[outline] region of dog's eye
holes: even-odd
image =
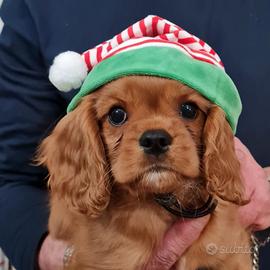
[[[123,124],[127,119],[127,114],[124,110],[123,108],[119,107],[113,107],[109,112],[108,117],[109,121],[112,125],[119,126]]]
[[[195,119],[197,117],[198,109],[197,105],[193,103],[189,103],[191,102],[187,103],[183,103],[180,108],[180,113],[183,118],[190,119]]]

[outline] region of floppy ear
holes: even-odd
[[[40,146],[38,159],[40,164],[44,165],[48,168],[49,174],[49,185],[51,188],[52,196],[56,196],[65,201],[69,209],[94,217],[98,216],[108,205],[110,193],[108,174],[106,171],[106,162],[105,153],[96,117],[94,106],[94,99],[88,95],[75,110],[67,114],[57,125],[50,136],[45,139]]]
[[[228,122],[222,109],[217,106],[213,106],[208,114],[204,129],[203,136],[205,151],[204,150],[203,162],[207,188],[210,194],[214,194],[218,196],[223,200],[232,202],[241,205],[247,203],[244,199],[244,189],[240,174],[240,164],[236,156],[234,146],[234,136]]]

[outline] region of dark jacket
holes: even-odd
[[[191,0],[177,0],[173,1],[143,0],[129,1],[125,0],[103,1],[82,0],[78,1],[70,0],[5,0],[1,9],[1,17],[5,24],[0,39],[0,244],[18,270],[30,270],[34,268],[35,256],[40,240],[47,230],[48,209],[47,204],[48,198],[46,188],[46,170],[32,165],[36,148],[43,137],[47,135],[59,118],[65,114],[66,106],[75,92],[64,94],[56,90],[47,79],[49,66],[56,54],[68,50],[83,51],[110,38],[131,24],[149,14],[155,14],[168,19],[208,42],[219,54],[225,65],[226,69],[237,85],[241,95],[244,107],[237,134],[249,148],[261,165],[270,165],[270,144],[269,140],[270,128],[269,118],[270,114],[269,104],[270,96],[269,84],[270,70],[270,36],[269,32],[270,18],[270,2],[266,0],[257,1],[253,0],[240,1],[214,0],[203,1]],[[270,269],[269,257],[265,256],[262,269]],[[269,248],[264,248],[265,253],[269,252]]]

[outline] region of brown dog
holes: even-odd
[[[68,269],[136,270],[142,269],[176,218],[153,200],[156,194],[173,193],[184,208],[197,208],[206,200],[209,194],[218,198],[218,205],[200,238],[187,251],[177,264],[175,269],[196,270],[201,269],[224,270],[251,270],[251,255],[246,252],[232,252],[233,247],[249,247],[249,234],[239,223],[236,208],[244,202],[243,189],[240,177],[239,164],[235,156],[232,131],[225,118],[224,112],[192,89],[176,81],[157,77],[137,76],[129,76],[109,83],[90,95],[86,96],[75,110],[67,114],[58,124],[50,136],[43,141],[40,150],[40,163],[48,167],[51,192],[51,212],[49,224],[49,230],[53,237],[67,241],[75,246],[75,251]]]

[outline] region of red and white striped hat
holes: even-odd
[[[86,51],[81,55],[70,51],[62,53],[56,57],[53,64],[50,69],[49,76],[50,81],[61,91],[67,91],[78,88],[84,83],[80,91],[74,98],[68,108],[68,112],[74,109],[82,97],[95,90],[102,85],[121,76],[134,75],[150,75],[164,77],[178,80],[192,87],[208,98],[222,107],[227,114],[234,130],[241,110],[241,102],[237,91],[229,76],[225,73],[223,65],[217,53],[206,43],[197,37],[189,33],[175,24],[157,16],[150,15],[130,26],[126,29],[109,40],[100,44],[93,48]],[[216,87],[224,88],[225,94]]]
[[[217,53],[206,43],[197,37],[189,33],[183,29],[165,19],[152,15],[150,15],[145,18],[132,25],[109,40],[100,44],[93,48],[86,51],[81,55],[74,52],[64,52],[56,57],[53,65],[50,70],[50,80],[60,91],[68,91],[74,88],[78,88],[89,72],[100,62],[112,56],[127,51],[152,46],[163,46],[174,48],[195,59],[215,65],[223,69],[223,65]],[[79,75],[77,81],[75,77],[78,74]],[[69,76],[73,74],[71,78]]]

